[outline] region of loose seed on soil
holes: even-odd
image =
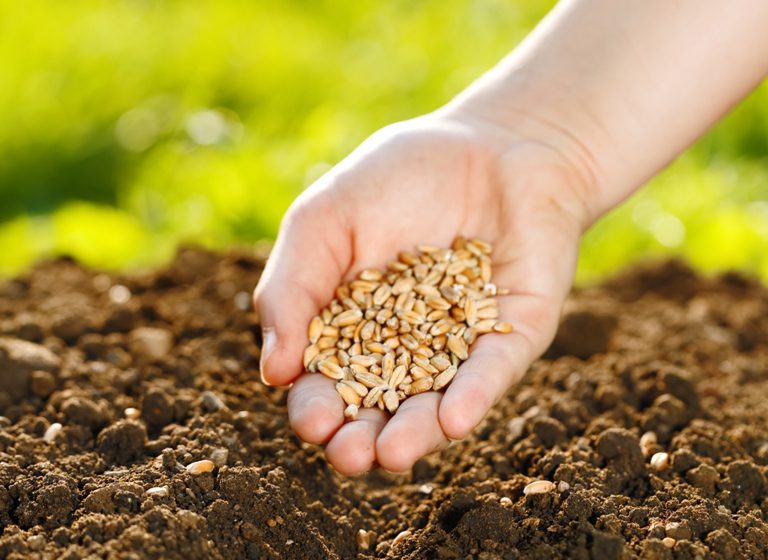
[[[129,419],[135,420],[139,418],[142,412],[138,409],[133,407],[129,407],[124,410],[124,416]]]
[[[201,460],[189,464],[186,467],[187,472],[192,475],[198,475],[212,471],[214,467],[213,461],[209,460]]]
[[[483,240],[457,238],[448,250],[420,244],[414,252],[405,251],[398,254],[398,260],[388,263],[385,270],[368,269],[361,271],[355,279],[338,287],[331,303],[309,322],[307,333],[309,344],[304,351],[303,362],[307,371],[320,373],[338,382],[335,387],[347,405],[345,416],[355,418],[359,407],[376,407],[394,412],[404,398],[427,391],[445,389],[454,378],[461,363],[469,357],[470,346],[484,333],[511,333],[513,329],[510,323],[500,322],[496,294],[507,293],[491,283],[491,245]]]
[[[393,547],[396,546],[410,537],[412,533],[411,532],[410,530],[405,530],[401,532],[393,539],[392,544]]]
[[[538,480],[530,483],[524,487],[523,492],[525,496],[536,494],[541,494],[551,492],[556,489],[556,485],[550,481],[542,480]]]
[[[670,461],[668,453],[664,452],[658,452],[653,455],[650,460],[650,463],[652,467],[658,470],[664,470],[670,465]]]
[[[672,548],[675,546],[676,542],[675,538],[669,537],[664,537],[661,542],[667,548]]]
[[[500,505],[505,506],[507,506],[512,505],[513,501],[508,497],[501,497],[499,501]]]
[[[146,494],[151,496],[162,497],[167,497],[169,494],[169,489],[165,486],[160,487],[153,487],[146,490]]]
[[[43,440],[47,443],[52,443],[56,437],[61,431],[63,427],[61,423],[55,422],[50,425],[45,432],[43,436]]]

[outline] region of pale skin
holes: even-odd
[[[580,236],[596,219],[625,199],[681,152],[767,75],[768,65],[768,3],[763,0],[574,0],[561,2],[513,53],[449,104],[431,114],[382,129],[297,198],[284,219],[274,249],[254,295],[264,331],[262,379],[272,385],[292,385],[288,397],[289,418],[294,431],[308,443],[326,444],[327,459],[340,472],[349,476],[365,472],[377,464],[390,471],[407,471],[419,458],[471,433],[488,411],[510,389],[551,342],[574,274]],[[494,243],[494,281],[512,292],[500,298],[501,319],[514,325],[515,333],[484,335],[477,342],[451,385],[442,392],[429,392],[406,399],[393,416],[376,409],[362,410],[357,420],[344,423],[344,405],[330,379],[303,371],[302,358],[309,320],[332,299],[335,287],[366,267],[381,267],[400,251],[421,244],[448,246],[456,235],[476,236]]]

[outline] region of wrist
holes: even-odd
[[[495,144],[501,144],[500,149],[511,148],[523,141],[547,148],[552,154],[554,163],[569,177],[568,186],[583,208],[583,230],[627,196],[617,193],[631,192],[632,188],[616,188],[616,169],[609,169],[609,162],[616,159],[610,154],[611,143],[599,123],[574,96],[570,96],[565,85],[530,75],[523,70],[506,73],[496,69],[471,86],[439,111],[450,118],[467,123],[487,134],[492,130]],[[547,88],[539,87],[544,82]]]

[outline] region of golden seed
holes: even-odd
[[[375,269],[364,269],[359,273],[358,277],[360,280],[377,282],[381,281],[383,277],[383,273],[379,270]]]
[[[418,256],[414,254],[409,252],[403,251],[398,254],[399,261],[411,267],[417,266],[417,265],[421,264],[421,260]]]
[[[410,537],[412,533],[408,530],[405,530],[401,532],[393,539],[391,547],[394,547],[398,545]]]
[[[497,322],[496,320],[492,319],[488,319],[484,320],[479,320],[474,327],[478,334],[483,334],[487,333],[494,332],[494,328]]]
[[[420,314],[414,310],[405,311],[401,314],[401,318],[407,322],[411,325],[421,325],[426,321],[426,317]]]
[[[141,414],[140,410],[136,408],[132,407],[129,407],[124,410],[124,414],[126,418],[135,420],[139,418]]]
[[[414,381],[410,386],[410,394],[412,395],[422,393],[427,391],[431,389],[433,385],[433,378],[429,377],[425,377]]]
[[[413,356],[413,363],[415,364],[430,374],[434,374],[438,373],[437,369],[431,364],[428,358],[419,353]]]
[[[450,351],[454,354],[461,360],[466,360],[468,356],[468,348],[466,343],[463,339],[453,335],[448,336],[447,346]]]
[[[513,501],[508,497],[501,497],[499,501],[500,505],[504,506],[508,506],[513,504]]]
[[[348,386],[354,390],[359,396],[363,397],[367,394],[368,390],[366,386],[353,379],[344,379],[341,383]]]
[[[325,325],[321,317],[316,315],[310,322],[308,329],[308,336],[311,343],[314,344],[317,342],[321,335],[323,328]]]
[[[448,368],[452,364],[449,358],[445,353],[440,353],[433,356],[430,360],[430,362],[437,371],[441,372]]]
[[[659,470],[663,470],[669,467],[670,461],[669,454],[665,452],[658,452],[653,455],[650,460],[650,463],[653,468]]]
[[[309,369],[309,366],[313,359],[319,354],[320,350],[316,345],[312,344],[305,349],[303,357],[303,362],[305,369]]]
[[[416,284],[416,280],[411,277],[401,277],[396,281],[391,290],[392,294],[399,296],[405,294],[409,294],[413,288]]]
[[[317,366],[318,370],[323,374],[332,379],[339,380],[344,377],[344,373],[342,367],[336,364],[329,360],[324,360],[319,362]]]
[[[379,286],[379,282],[377,281],[362,280],[358,279],[351,282],[350,287],[353,291],[358,290],[364,293],[372,293]]]
[[[416,380],[422,379],[428,377],[432,377],[429,373],[417,365],[412,365],[409,371],[413,379]]]
[[[339,328],[334,326],[328,325],[322,326],[321,336],[326,337],[333,337],[338,338],[340,334]]]
[[[469,326],[473,326],[477,323],[479,314],[475,300],[470,298],[466,298],[463,308],[466,322]]]
[[[317,341],[316,345],[319,350],[325,350],[331,348],[335,348],[338,341],[338,337],[322,337]]]
[[[347,405],[352,404],[359,406],[362,401],[362,397],[351,387],[343,383],[337,383],[335,388]]]
[[[350,364],[361,366],[367,368],[369,368],[377,363],[377,359],[370,355],[361,355],[350,356]]]
[[[167,497],[169,494],[169,489],[165,485],[160,487],[154,487],[147,489],[145,493],[150,496],[161,497]]]
[[[458,368],[455,366],[451,365],[435,377],[432,389],[436,391],[441,389],[451,382],[455,376]]]
[[[359,309],[351,309],[342,312],[338,314],[335,318],[336,324],[340,327],[357,324],[363,317],[363,312]]]
[[[491,244],[481,239],[477,238],[473,238],[467,243],[468,249],[470,246],[477,248],[482,253],[486,255],[491,255],[493,248]]]
[[[399,405],[399,399],[395,390],[394,389],[390,389],[383,393],[383,401],[387,409],[390,413],[394,413],[397,409]]]
[[[407,374],[407,369],[405,365],[397,365],[390,376],[388,381],[388,385],[393,388],[398,386],[402,383],[405,378]]]
[[[499,311],[497,306],[490,306],[481,309],[477,311],[476,315],[478,319],[497,319],[499,315]]]
[[[392,293],[391,287],[387,284],[383,284],[373,293],[373,302],[375,306],[381,307],[390,297]]]
[[[380,385],[376,385],[370,389],[367,395],[363,400],[363,406],[367,408],[372,408],[378,404],[379,397],[381,397],[384,391],[384,387]]]
[[[493,330],[498,333],[508,334],[513,332],[513,327],[511,323],[505,322],[496,322],[494,325]]]
[[[382,359],[381,367],[382,371],[382,377],[386,380],[388,380],[392,374],[395,368],[395,356],[393,352],[387,352]]]
[[[523,494],[527,496],[529,495],[538,494],[548,493],[553,491],[556,489],[556,485],[550,481],[544,480],[538,480],[532,482],[525,486],[523,490]]]
[[[465,329],[462,335],[463,340],[470,346],[475,342],[478,335],[477,331],[473,328],[470,327]]]
[[[186,470],[189,474],[194,475],[198,475],[212,471],[214,467],[213,461],[207,459],[194,462],[186,466]]]
[[[386,383],[379,377],[370,373],[356,373],[354,376],[356,381],[357,381],[366,387],[370,389],[377,387],[377,386],[386,385]]]
[[[382,343],[369,341],[365,343],[365,347],[368,352],[375,353],[383,355],[391,349]]]
[[[52,443],[55,439],[58,434],[62,431],[63,427],[61,423],[54,422],[47,428],[42,438],[45,443]]]

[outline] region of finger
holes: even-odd
[[[331,191],[318,187],[315,192],[301,198],[293,205],[284,218],[278,238],[255,292],[255,303],[260,315],[263,335],[261,362],[261,376],[266,383],[278,385],[288,384],[304,371],[302,360],[303,352],[307,344],[307,327],[311,319],[331,298],[351,260],[349,236],[342,218],[333,202]]]
[[[344,422],[344,402],[334,387],[336,382],[320,374],[306,374],[299,377],[291,388],[288,395],[288,409],[289,421],[293,429],[304,441],[315,444],[320,444],[328,441]]]
[[[463,439],[481,422],[490,408],[505,395],[508,389],[523,376],[530,364],[546,346],[549,331],[555,329],[548,324],[557,322],[557,306],[549,305],[538,296],[528,295],[515,295],[499,298],[500,316],[513,325],[515,332],[508,334],[485,334],[472,346],[469,357],[460,367],[456,376],[445,392],[439,411],[439,421],[444,432],[450,439]]]
[[[392,418],[383,429],[376,442],[376,454],[378,463],[385,469],[394,472],[403,472],[409,470],[418,459],[446,445],[447,440],[438,422],[438,410],[442,394],[435,392],[428,392],[410,397],[402,403]]]
[[[376,461],[375,443],[377,438],[387,421],[389,415],[378,409],[372,409],[360,408],[357,419],[343,425],[336,433],[326,447],[326,457],[338,472],[347,476],[362,474],[370,470]]]

